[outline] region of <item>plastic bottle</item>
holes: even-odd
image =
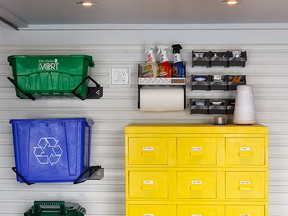
[[[167,52],[168,47],[166,46],[158,46],[158,54],[160,54],[160,59],[159,68],[158,77],[171,77],[172,75],[172,68],[170,63],[168,59]]]
[[[174,63],[172,65],[172,77],[185,77],[186,71],[185,72],[186,68],[185,65],[182,60],[181,58],[180,51],[182,48],[180,44],[176,44],[172,45],[173,50],[172,52],[174,55]]]
[[[147,56],[147,60],[145,64],[143,65],[143,69],[141,75],[141,77],[152,78],[152,77],[156,78],[158,73],[159,68],[157,63],[156,62],[153,52],[154,52],[155,48],[154,46],[149,46],[151,47],[147,47],[145,52]]]

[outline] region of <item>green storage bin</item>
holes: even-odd
[[[24,213],[24,216],[82,216],[86,214],[86,212],[85,208],[81,207],[79,204],[75,203],[60,201],[35,201],[33,206]]]
[[[45,55],[41,56],[27,55],[14,55],[8,57],[8,62],[12,67],[14,80],[10,78],[10,80],[15,86],[16,95],[20,98],[26,98],[32,95],[32,97],[47,96],[73,96],[72,92],[88,75],[88,68],[94,66],[92,56],[84,55]],[[76,93],[85,98],[88,92],[88,79],[76,90]]]

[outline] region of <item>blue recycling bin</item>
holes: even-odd
[[[83,179],[88,178],[89,173],[84,174],[85,170],[89,169],[90,163],[91,128],[93,124],[93,121],[85,118],[58,118],[56,119],[14,119],[10,120],[12,127],[14,147],[15,163],[16,165],[13,170],[17,173],[17,181],[22,183],[24,182],[28,184],[40,182],[73,182],[80,177]]]

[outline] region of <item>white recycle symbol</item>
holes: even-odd
[[[61,148],[58,144],[59,141],[53,137],[42,137],[39,141],[36,148],[35,146],[34,149],[34,154],[40,164],[49,164],[53,165],[57,164],[61,157],[63,152]]]

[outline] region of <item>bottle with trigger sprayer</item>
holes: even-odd
[[[152,77],[156,78],[158,73],[159,68],[154,56],[153,51],[154,53],[155,48],[154,46],[150,46],[146,48],[145,52],[147,56],[147,58],[146,62],[143,66],[143,71],[142,69],[141,77],[151,78]]]
[[[171,77],[172,75],[172,68],[170,63],[168,59],[167,53],[168,47],[166,46],[158,46],[158,54],[160,54],[160,59],[159,68],[158,77]]]
[[[172,52],[174,55],[174,62],[172,68],[172,76],[175,77],[185,77],[186,72],[184,71],[186,70],[185,65],[182,60],[181,58],[180,51],[182,48],[183,47],[179,44],[176,44],[172,45],[173,50]]]

